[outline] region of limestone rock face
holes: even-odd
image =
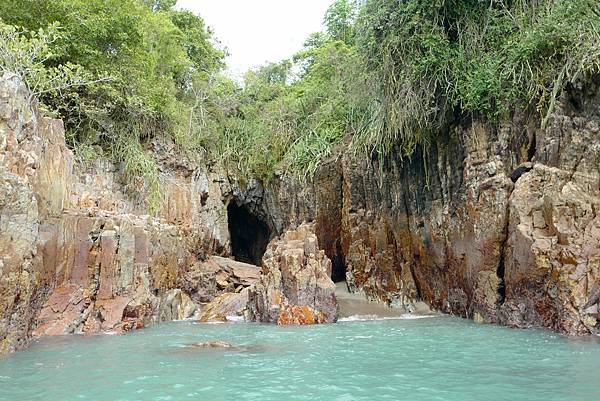
[[[185,312],[176,310],[186,301],[180,293],[173,293],[178,275],[194,258],[193,251],[195,244],[193,239],[183,237],[178,227],[162,223],[146,216],[100,213],[92,216],[66,211],[62,217],[48,220],[42,226],[40,231],[44,239],[39,245],[44,264],[53,270],[53,282],[56,287],[42,308],[35,334],[40,335],[49,335],[103,331],[120,331],[143,327],[152,322],[190,317]]]
[[[338,314],[338,307],[335,295],[335,286],[330,277],[331,273],[331,262],[322,250],[318,248],[317,238],[314,232],[314,224],[304,224],[295,229],[287,231],[279,238],[274,239],[269,245],[263,258],[263,274],[260,280],[249,289],[248,313],[250,320],[282,324],[307,324],[336,322]]]

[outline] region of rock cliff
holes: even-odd
[[[164,144],[155,144],[152,150],[161,164],[164,204],[157,216],[150,216],[143,201],[144,193],[130,188],[122,182],[118,166],[97,160],[90,166],[76,162],[65,144],[63,122],[43,117],[24,86],[15,76],[5,75],[0,81],[0,353],[24,347],[31,333],[39,335],[132,330],[152,322],[190,317],[198,306],[181,287],[181,279],[190,275],[207,255],[228,252],[229,238],[223,193],[230,191],[218,174],[206,170],[201,166],[180,162]]]
[[[276,239],[270,243],[263,258],[263,273],[260,280],[249,289],[248,312],[249,320],[263,322],[276,323],[280,325],[299,324],[332,323],[338,320],[338,306],[335,294],[335,286],[331,278],[331,262],[323,251],[319,249],[316,236],[314,232],[314,224],[302,224],[297,229],[286,231],[280,239]]]
[[[470,118],[440,133],[428,147],[420,148],[409,158],[394,157],[382,164],[344,151],[318,174],[314,184],[317,233],[329,257],[344,265],[349,286],[363,291],[371,298],[404,307],[419,299],[439,310],[485,322],[499,323],[517,327],[543,327],[569,334],[599,333],[600,193],[600,93],[598,81],[593,80],[579,87],[570,87],[562,93],[545,129],[539,129],[541,123],[534,113],[516,112],[497,125]]]
[[[124,183],[120,167],[105,161],[77,162],[65,144],[63,122],[43,117],[21,81],[7,74],[0,79],[0,353],[24,347],[32,334],[44,335],[132,330],[153,322],[185,318],[198,314],[204,303],[217,299],[202,315],[205,320],[220,319],[230,313],[261,321],[295,323],[336,321],[337,311],[331,278],[337,281],[345,279],[351,289],[363,291],[370,299],[406,308],[421,299],[437,310],[488,322],[520,327],[543,327],[573,335],[600,334],[600,84],[597,79],[564,90],[544,129],[535,113],[517,112],[494,125],[477,118],[464,118],[438,135],[408,158],[392,157],[383,162],[340,148],[307,185],[280,176],[266,186],[254,180],[243,188],[232,184],[218,166],[210,168],[180,156],[172,143],[154,142],[147,147],[160,165],[164,202],[156,216],[147,212],[143,187]],[[263,264],[262,276],[258,277],[258,268],[214,257],[232,255]]]

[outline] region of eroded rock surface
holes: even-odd
[[[79,162],[65,145],[63,122],[43,117],[21,81],[7,74],[0,79],[0,353],[24,347],[33,332],[42,335],[132,330],[158,321],[196,317],[211,321],[241,315],[256,321],[289,324],[332,322],[338,318],[332,277],[346,278],[351,289],[360,290],[373,300],[410,309],[419,300],[438,310],[487,322],[523,327],[544,327],[568,334],[600,334],[600,83],[592,79],[563,91],[545,129],[535,114],[514,111],[510,118],[494,125],[475,119],[466,119],[438,134],[429,147],[417,149],[410,159],[394,157],[382,163],[340,148],[307,185],[279,176],[267,187],[252,179],[244,190],[231,184],[216,167],[210,169],[176,153],[172,144],[153,141],[147,149],[159,163],[165,202],[156,215],[149,215],[143,182],[124,184],[120,167],[105,161]],[[230,249],[227,204],[234,201],[266,225],[270,236],[286,232],[271,242],[263,258],[262,277],[258,268],[213,255],[227,255]],[[200,305],[214,301],[200,313]]]
[[[515,112],[510,120],[494,125],[478,121],[467,121],[439,135],[429,147],[417,150],[410,160],[393,158],[380,165],[378,160],[365,161],[361,155],[345,153],[338,158],[339,167],[328,166],[322,180],[314,182],[326,194],[316,197],[318,235],[326,235],[340,228],[341,250],[333,243],[325,249],[333,258],[342,254],[350,287],[365,292],[370,298],[393,305],[406,306],[417,300],[424,300],[437,310],[490,322],[520,327],[544,327],[568,334],[600,333],[598,260],[600,255],[600,242],[598,238],[600,190],[600,93],[597,82],[592,79],[579,87],[571,87],[561,95],[545,129],[539,129],[540,121],[535,115]],[[330,175],[337,169],[341,172],[342,191],[337,204],[329,191],[340,192]]]
[[[200,317],[200,322],[225,322],[232,319],[244,319],[245,317],[248,306],[249,295],[249,288],[245,288],[238,293],[225,293],[215,298],[203,308],[202,314]]]
[[[7,74],[0,79],[0,353],[25,347],[32,333],[43,335],[133,330],[158,321],[188,318],[195,314],[199,306],[179,284],[201,260],[213,254],[227,252],[229,235],[222,194],[230,190],[218,174],[175,156],[154,143],[149,152],[163,153],[159,160],[164,187],[162,208],[154,217],[148,213],[143,181],[133,186],[124,184],[119,169],[105,161],[91,161],[92,165],[76,161],[65,145],[62,121],[44,118],[18,78]],[[231,286],[251,279],[251,273],[228,267],[227,274],[234,277]],[[198,293],[211,283],[200,281],[193,284]]]
[[[317,238],[314,232],[314,224],[302,224],[298,228],[285,232],[281,237],[274,240],[270,243],[263,258],[263,274],[260,280],[249,289],[248,313],[249,319],[262,322],[278,323],[282,325],[293,324],[304,324],[327,323],[336,322],[338,314],[338,307],[335,295],[335,286],[331,279],[331,262],[322,250],[318,248]]]

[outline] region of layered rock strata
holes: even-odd
[[[600,300],[598,267],[600,256],[600,94],[598,82],[592,81],[578,87],[570,87],[561,94],[544,130],[533,113],[514,113],[510,119],[494,125],[470,119],[439,134],[429,146],[417,149],[411,158],[394,157],[383,162],[367,160],[350,152],[340,154],[315,180],[317,233],[329,256],[343,260],[349,287],[364,291],[370,298],[393,305],[406,306],[419,299],[444,312],[517,327],[545,327],[564,333],[581,335],[600,332],[599,305]]]
[[[252,179],[244,189],[230,183],[223,175],[181,155],[172,144],[154,141],[147,148],[159,165],[163,187],[163,205],[156,215],[149,214],[143,182],[125,184],[122,168],[105,161],[79,162],[65,146],[63,122],[43,117],[22,82],[7,74],[0,79],[0,353],[24,347],[33,332],[39,335],[131,330],[155,322],[199,315],[202,304],[218,299],[203,315],[208,320],[241,314],[252,320],[285,324],[336,321],[337,311],[331,278],[346,279],[349,286],[382,303],[408,308],[419,299],[440,311],[517,327],[545,327],[564,333],[582,335],[600,332],[600,83],[595,79],[565,88],[543,128],[535,113],[516,112],[497,125],[467,117],[435,136],[429,146],[419,147],[412,156],[370,160],[343,147],[319,170],[313,182],[305,185],[281,176],[266,186]],[[232,201],[265,224],[271,238],[290,230],[270,243],[263,258],[262,277],[257,277],[258,267],[241,266],[226,258],[230,251],[227,203]]]

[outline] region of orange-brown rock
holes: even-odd
[[[306,305],[302,306],[295,305],[283,304],[280,310],[277,324],[281,326],[290,325],[310,325],[314,324],[327,323],[325,316],[319,311],[317,311]]]
[[[336,321],[338,316],[338,306],[335,294],[335,286],[330,277],[331,273],[331,263],[324,253],[318,246],[313,224],[304,224],[293,230],[289,230],[280,237],[271,241],[263,258],[263,274],[259,282],[250,287],[248,307],[248,315],[251,320],[284,324],[330,323]]]
[[[158,157],[164,182],[164,202],[156,217],[148,213],[144,181],[125,185],[119,169],[107,161],[95,160],[88,164],[78,162],[65,144],[63,122],[43,117],[24,85],[16,76],[6,74],[0,78],[0,353],[24,347],[32,333],[43,335],[131,330],[158,321],[189,318],[198,307],[178,285],[179,279],[203,257],[227,249],[229,237],[226,219],[221,219],[224,207],[221,191],[226,189],[217,176],[200,165],[182,161],[168,152]],[[236,283],[251,280],[252,272],[237,268],[232,270]],[[161,152],[155,143],[150,152]]]
[[[449,128],[448,132],[440,133],[426,149],[416,149],[409,159],[393,155],[382,164],[348,152],[337,158],[339,166],[327,166],[318,191],[334,191],[340,200],[336,205],[332,193],[317,196],[318,235],[330,235],[340,226],[341,252],[331,240],[327,252],[334,258],[342,254],[349,286],[365,292],[369,297],[386,303],[409,307],[416,300],[423,300],[436,309],[445,312],[518,327],[544,327],[570,334],[600,333],[600,287],[598,274],[600,210],[600,82],[593,78],[568,88],[561,94],[545,128],[541,130],[539,118],[528,113],[516,111],[510,119],[494,125],[476,118]],[[341,191],[330,176],[335,170],[341,170]]]

